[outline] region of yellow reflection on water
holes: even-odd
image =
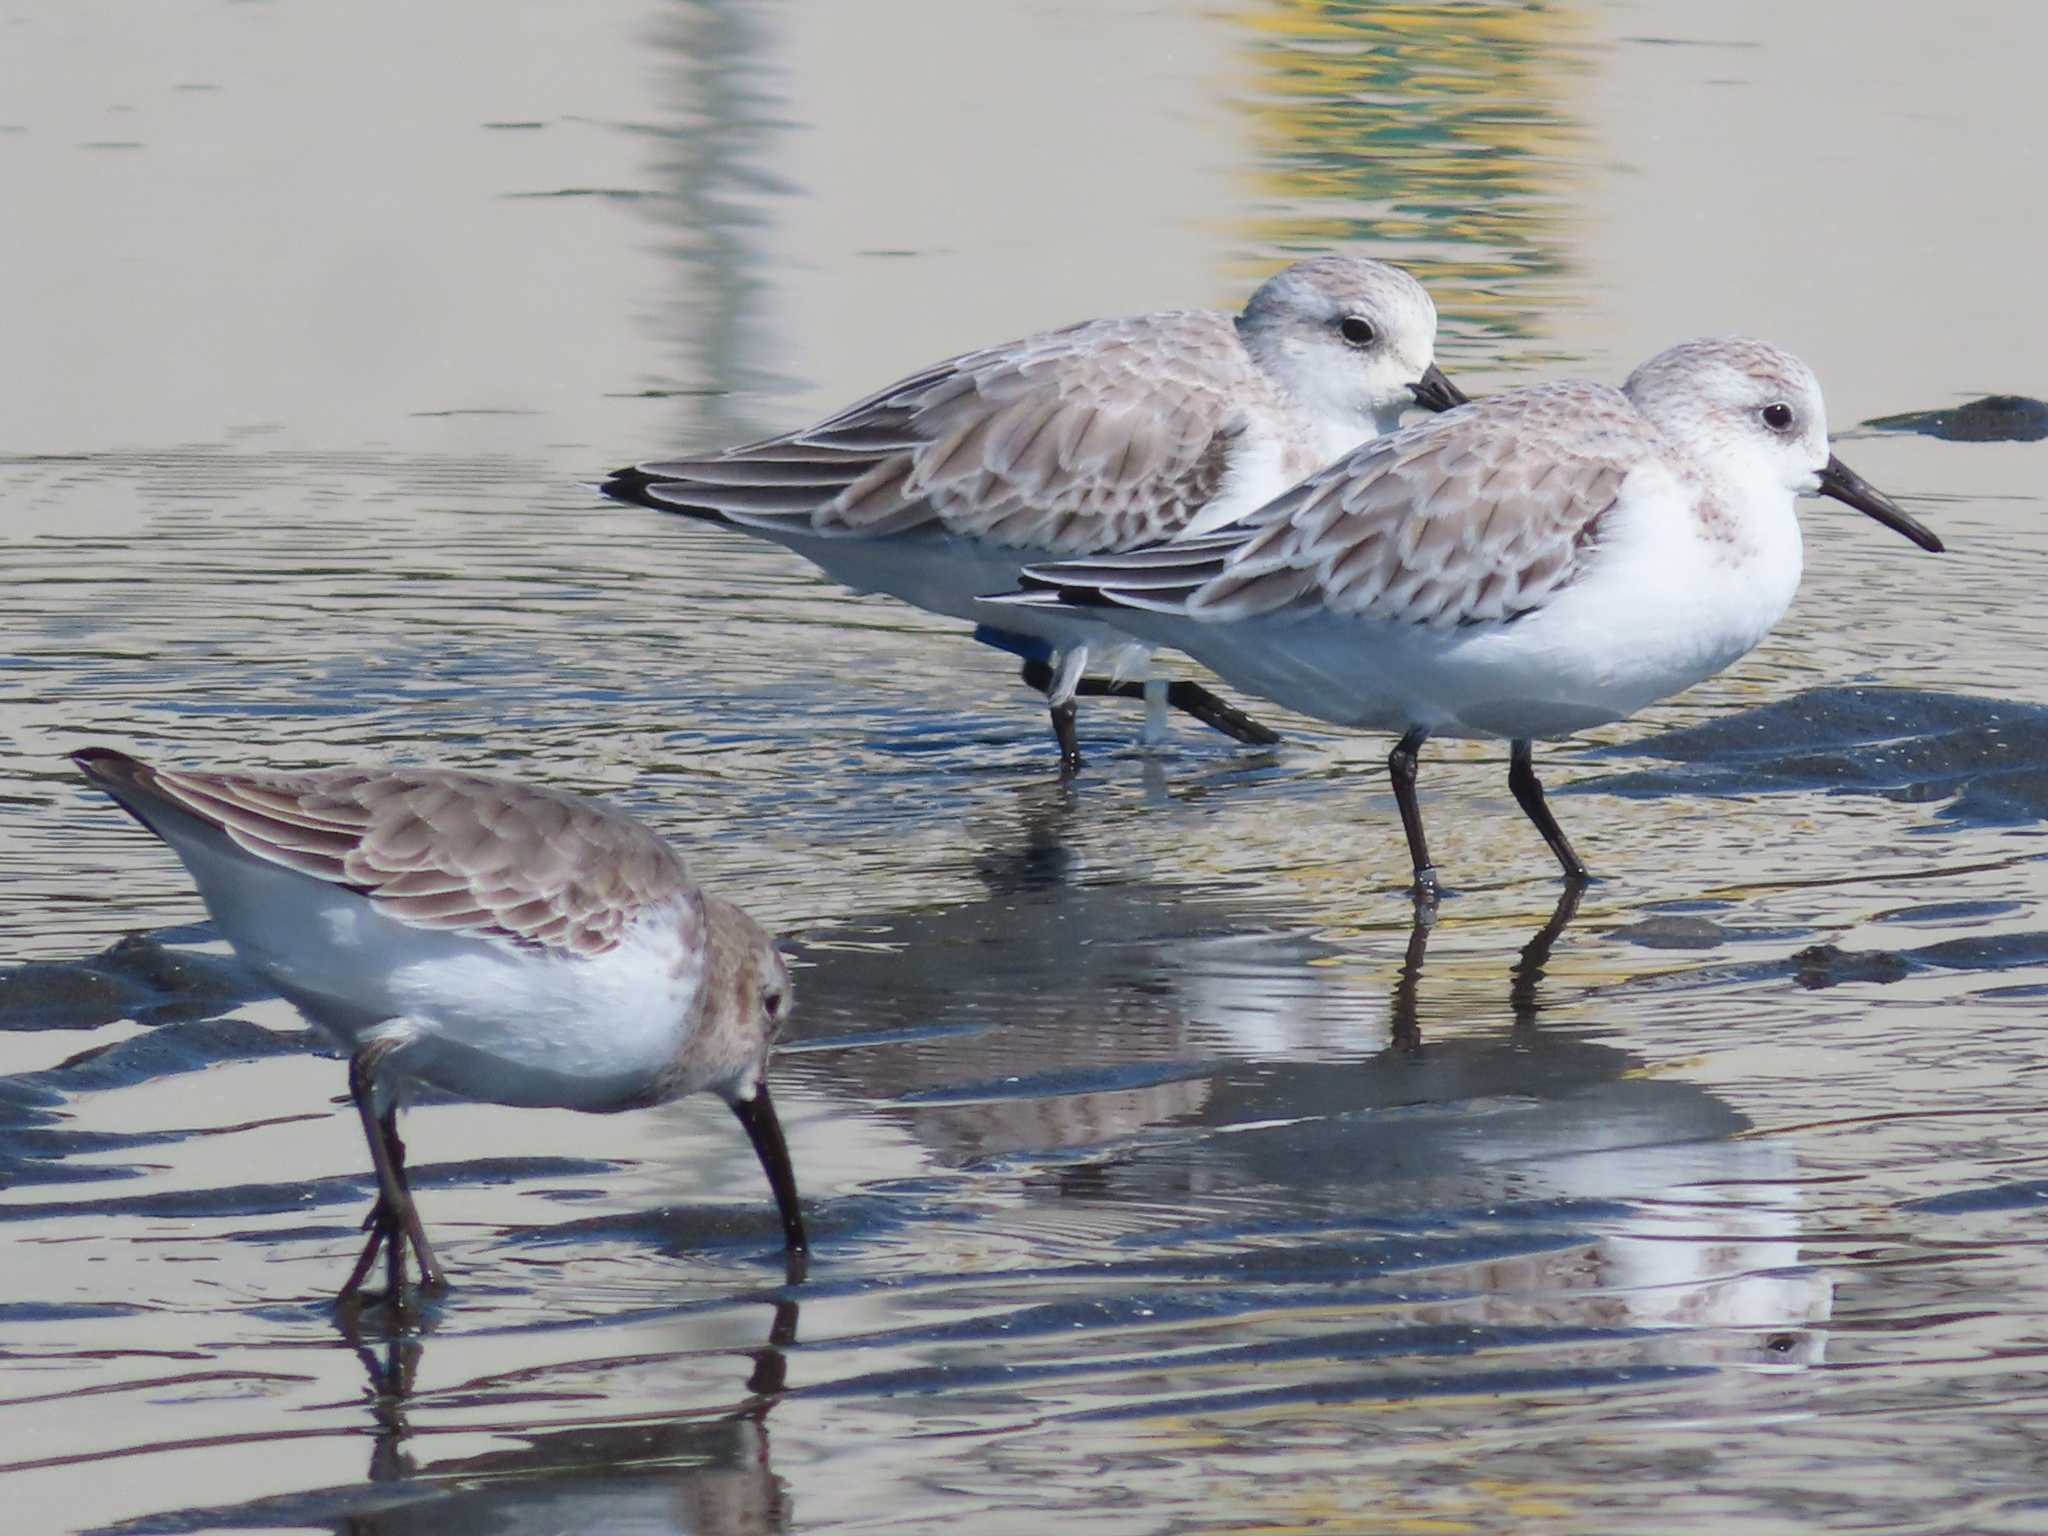
[[[1342,0],[1257,0],[1236,12],[1249,69],[1239,98],[1257,149],[1256,185],[1239,232],[1258,245],[1295,253],[1353,240],[1387,248],[1396,259],[1419,261],[1446,318],[1493,336],[1539,337],[1550,329],[1539,316],[1559,303],[1569,250],[1586,136],[1571,106],[1588,64],[1588,22],[1579,7],[1491,0],[1384,5]]]

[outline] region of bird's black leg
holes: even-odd
[[[405,1175],[406,1148],[397,1131],[397,1107],[394,1102],[378,1119],[390,1163],[406,1196],[406,1206],[401,1218],[419,1262],[422,1286],[436,1292],[445,1287],[445,1278],[427,1241],[422,1224],[413,1205]],[[403,1282],[403,1256],[401,1244],[394,1238],[388,1250],[391,1270],[392,1295],[400,1294]]]
[[[1420,749],[1428,737],[1428,728],[1416,727],[1404,734],[1389,756],[1389,771],[1412,858],[1416,893],[1419,900],[1433,904],[1440,892],[1437,874],[1429,854],[1415,789]]]
[[[386,1197],[388,1154],[374,1105],[371,1075],[359,1056],[350,1060],[350,1094],[362,1122],[378,1178],[379,1195],[363,1224],[369,1235],[336,1300],[346,1303],[358,1292],[387,1242],[402,1255],[403,1236],[396,1224],[394,1209]]]
[[[394,1304],[402,1291],[405,1243],[410,1242],[419,1262],[422,1287],[435,1292],[445,1288],[445,1277],[429,1245],[404,1176],[404,1149],[395,1132],[395,1106],[380,1116],[374,1102],[373,1068],[383,1053],[375,1043],[358,1051],[350,1061],[350,1091],[364,1129],[381,1192],[367,1222],[373,1232],[339,1296],[345,1301],[358,1289],[374,1263],[379,1246],[386,1247]]]
[[[1076,703],[1070,699],[1064,703],[1049,705],[1049,714],[1060,753],[1061,772],[1063,777],[1077,773],[1084,764],[1078,745]]]
[[[1527,738],[1512,741],[1509,785],[1517,802],[1542,835],[1561,865],[1565,879],[1574,884],[1585,884],[1590,878],[1589,871],[1579,858],[1548,808],[1544,794],[1533,767],[1533,745]]]
[[[1190,679],[1169,682],[1166,698],[1168,705],[1234,740],[1247,745],[1273,745],[1282,740],[1278,733],[1258,722],[1203,685]],[[1133,680],[1118,681],[1101,678],[1082,678],[1076,688],[1076,697],[1106,697],[1144,699],[1144,683]],[[1027,660],[1020,669],[1023,683],[1041,693],[1050,693],[1054,682],[1054,670],[1044,661]]]
[[[386,1220],[381,1196],[364,1223],[370,1235],[352,1270],[337,1297],[337,1302],[346,1303],[357,1293],[373,1266],[386,1238]]]
[[[1281,740],[1279,734],[1249,716],[1199,683],[1189,680],[1175,680],[1167,686],[1167,704],[1236,741],[1250,745],[1273,745]]]
[[[1060,752],[1062,777],[1070,777],[1082,767],[1082,760],[1079,749],[1076,722],[1077,712],[1075,702],[1071,698],[1064,703],[1049,705],[1050,717]],[[1021,664],[1020,679],[1037,692],[1050,696],[1055,685],[1056,676],[1053,668],[1044,660],[1028,659]],[[1089,692],[1085,679],[1077,692]]]

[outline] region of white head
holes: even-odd
[[[1933,552],[1942,550],[1941,540],[1831,455],[1821,388],[1807,364],[1785,350],[1748,337],[1698,338],[1667,349],[1634,370],[1622,388],[1637,409],[1691,456],[1714,459],[1741,481],[1779,486],[1793,494],[1821,494],[1843,501]]]
[[[1439,411],[1466,401],[1434,364],[1437,310],[1421,284],[1397,267],[1351,254],[1332,253],[1295,263],[1268,279],[1252,295],[1236,323],[1245,346],[1262,367],[1313,415],[1336,430],[1345,447],[1398,426],[1402,411],[1420,404]]]

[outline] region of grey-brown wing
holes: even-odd
[[[648,463],[614,478],[606,488],[631,499],[716,514],[770,532],[870,538],[932,527],[1005,546],[1059,554],[1123,548],[1171,537],[1187,525],[1224,485],[1248,398],[1262,399],[1271,386],[1245,356],[1228,317],[1193,310],[1092,322],[947,360],[801,431],[705,457]]]
[[[159,801],[214,826],[251,855],[363,894],[389,915],[416,926],[465,932],[591,956],[615,947],[625,927],[648,905],[676,898],[691,888],[682,860],[663,839],[625,814],[598,802],[507,780],[441,770],[393,768],[291,774],[206,772],[153,768],[116,752],[77,753],[79,766],[149,825],[147,801]]]
[[[1098,601],[1222,621],[1289,611],[1312,611],[1439,627],[1509,620],[1535,609],[1576,578],[1628,473],[1659,449],[1653,431],[1617,391],[1590,384],[1562,384],[1515,391],[1367,444],[1315,474],[1225,532],[1163,548],[1030,569],[1033,584],[1057,589],[1066,602]]]

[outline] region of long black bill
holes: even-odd
[[[1885,526],[1903,535],[1920,547],[1931,552],[1943,552],[1945,547],[1940,538],[1849,468],[1837,457],[1832,456],[1819,475],[1819,492],[1859,510]]]
[[[733,1112],[744,1126],[773,1191],[784,1228],[787,1248],[792,1254],[807,1251],[808,1243],[800,1211],[796,1184],[784,1137],[765,1080],[758,1082],[753,1099],[730,1101]]]
[[[1457,386],[1453,384],[1437,365],[1432,363],[1419,380],[1408,384],[1417,404],[1432,411],[1439,412],[1469,403],[1469,399]]]

